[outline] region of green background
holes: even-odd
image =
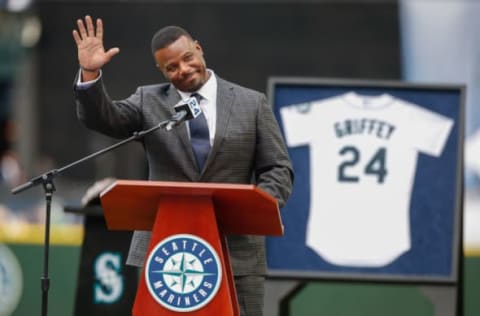
[[[290,316],[301,316],[318,315],[320,310],[322,315],[389,316],[411,315],[420,316],[434,315],[434,308],[429,299],[424,296],[416,286],[406,285],[358,284],[323,282],[311,282],[296,295],[290,303]],[[80,246],[52,246],[50,250],[49,271],[51,283],[48,295],[49,300],[48,311],[48,316],[64,316],[73,315],[77,275],[79,266],[80,252]],[[39,315],[41,306],[41,296],[40,279],[43,269],[43,246],[37,245],[9,244],[10,249],[15,253],[22,267],[24,280],[24,286],[23,295],[19,305],[13,316]],[[466,258],[465,262],[464,307],[464,316],[480,316],[480,300],[477,295],[480,291],[480,256]]]

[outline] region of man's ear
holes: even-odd
[[[203,56],[203,49],[199,42],[197,41],[199,40],[194,40],[194,44],[196,49],[202,53]]]
[[[155,66],[159,72],[163,75],[164,78],[168,80],[168,78],[164,72],[159,64],[155,64]]]

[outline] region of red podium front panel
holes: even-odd
[[[152,236],[138,289],[133,311],[134,316],[153,315],[174,315],[183,314],[203,316],[217,315],[226,316],[239,314],[234,284],[225,237],[225,233],[271,235],[281,235],[283,231],[276,202],[272,197],[252,185],[213,184],[209,183],[187,183],[120,180],[116,182],[101,194],[101,199],[108,228],[120,230],[152,230]]]

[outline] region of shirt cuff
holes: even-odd
[[[99,76],[95,79],[90,81],[82,82],[81,79],[81,68],[79,71],[78,79],[76,85],[77,89],[83,90],[81,89],[87,89],[94,85],[95,83],[101,79],[102,75],[102,71],[100,68],[99,72]]]

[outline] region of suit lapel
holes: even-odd
[[[226,135],[227,129],[232,108],[234,99],[233,87],[225,81],[218,77],[217,78],[217,89],[216,112],[216,130],[213,145],[206,162],[202,173],[207,169],[214,159],[216,154],[222,143]]]
[[[179,138],[181,143],[184,148],[186,157],[189,159],[192,165],[192,170],[198,172],[195,159],[189,138],[187,126],[186,127],[187,122],[182,123],[179,127],[173,128],[171,132],[175,134]],[[181,99],[178,93],[171,83],[169,88],[166,92],[166,103],[169,109],[170,114],[172,117],[175,113],[174,107]],[[182,159],[181,157],[178,159]]]
[[[217,85],[216,116],[216,131],[213,145],[201,174],[203,174],[205,171],[214,160],[216,154],[226,136],[230,116],[235,97],[234,95],[233,88],[230,84],[217,76]],[[180,140],[184,148],[186,157],[190,160],[192,166],[192,170],[201,176],[198,170],[188,134],[188,130],[185,123],[178,127],[173,129],[172,132],[175,133]],[[165,94],[165,102],[168,106],[170,114],[174,116],[175,112],[174,107],[181,99],[175,88],[170,84]],[[194,181],[198,181],[195,178]]]

